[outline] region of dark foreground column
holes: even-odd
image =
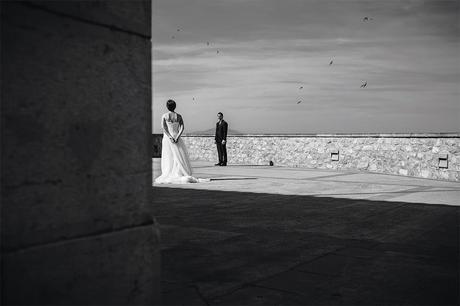
[[[2,151],[1,168],[2,190],[1,231],[2,263],[2,304],[152,304],[158,302],[160,262],[157,227],[149,207],[151,203],[151,110],[150,1],[141,1],[111,1],[1,2],[1,64],[2,74],[1,137]]]

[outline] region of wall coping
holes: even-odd
[[[319,134],[229,134],[228,137],[279,137],[292,138],[301,137],[324,138],[460,138],[460,133],[455,132],[453,133],[341,133]],[[206,134],[184,134],[183,137],[214,137],[214,135]]]

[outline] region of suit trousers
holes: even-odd
[[[222,144],[222,142],[217,142],[216,144],[218,153],[219,163],[222,164],[227,164],[227,157],[226,144]]]

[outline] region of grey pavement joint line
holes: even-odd
[[[14,185],[6,185],[5,187],[9,189],[15,189],[25,187],[45,185],[54,185],[52,186],[61,185],[66,185],[64,181],[61,179],[46,179],[42,181],[39,181],[26,179],[18,184]],[[116,172],[115,175],[133,176],[140,175],[150,175],[151,171],[147,170],[144,170],[140,171],[130,172],[126,173]],[[98,179],[99,179],[111,176],[107,174],[96,174],[98,175],[91,174],[87,174],[87,177]]]
[[[125,33],[140,37],[146,39],[151,39],[151,37],[147,35],[130,30],[124,29],[114,25],[98,22],[84,18],[61,12],[53,10],[41,5],[27,1],[22,3],[21,4],[27,7],[43,11],[54,15],[63,18],[68,18],[80,22],[88,24],[106,28],[111,30]]]
[[[290,291],[273,287],[265,286],[257,284],[250,284],[249,286],[265,289],[271,290],[284,293],[290,294],[301,297],[301,296],[303,296],[298,293],[293,291]]]
[[[327,256],[330,255],[334,254],[339,251],[343,250],[347,248],[347,246],[343,246],[343,247],[336,248],[335,250],[327,252],[309,260],[299,263],[287,270],[286,271],[299,271],[301,270],[297,270],[298,267],[312,262]]]
[[[180,225],[172,224],[160,224],[160,230],[164,229],[165,230],[169,228],[177,229],[192,230],[204,231],[209,232],[223,234],[227,234],[236,236],[245,235],[241,233],[233,231],[229,231],[215,230],[204,227],[189,226],[185,227]],[[155,216],[158,217],[158,215]]]
[[[296,270],[297,272],[305,274],[309,274],[321,276],[332,278],[335,278],[339,276],[339,275],[329,273],[325,273],[310,271],[300,270]],[[363,259],[361,258],[354,257],[348,256],[344,256],[337,254],[332,254],[334,255],[344,257],[348,257],[356,259]]]
[[[334,174],[321,176],[317,176],[310,178],[305,178],[301,180],[317,180],[327,178],[338,177],[343,176],[347,176],[357,174],[355,173],[340,173],[338,174]]]
[[[349,254],[345,254],[333,253],[334,256],[336,256],[350,258],[366,261],[372,261],[373,259],[372,257],[354,256]],[[314,273],[316,272],[306,271],[301,271],[299,272],[310,273]],[[357,248],[355,249],[373,250],[372,248],[368,249],[361,248]],[[344,249],[346,249],[345,247]]]
[[[436,230],[440,228],[444,227],[444,223],[439,223],[438,225],[432,228],[425,229],[421,235],[420,233],[420,237],[422,237],[427,233],[428,233],[433,230]],[[457,229],[460,223],[460,222],[456,221]],[[460,238],[457,234],[457,241],[460,241],[459,238]],[[460,244],[457,244],[457,246],[460,246]],[[460,253],[457,252],[458,255],[460,255]],[[460,210],[457,210],[457,212],[460,211]],[[459,260],[460,262],[460,258],[459,256]],[[460,274],[460,271],[459,272]],[[459,293],[460,295],[460,292]]]
[[[365,216],[365,220],[368,220],[374,218],[383,214],[385,214],[394,210],[398,209],[407,205],[407,203],[401,203],[401,204],[391,207],[383,211],[377,212],[366,217]],[[357,200],[349,204],[342,205],[341,208],[345,208],[362,205],[361,200],[362,199],[355,199]],[[365,201],[368,201],[368,199],[365,199]],[[343,249],[341,248],[337,249],[339,250]]]
[[[373,197],[367,198],[369,200],[386,200],[395,198],[399,197],[403,195],[419,193],[425,192],[429,192],[433,188],[428,186],[423,186],[425,187],[415,187],[407,190],[390,192],[380,192],[380,194]],[[444,191],[448,191],[446,192],[452,191],[456,191],[454,190],[441,190]]]
[[[218,294],[216,295],[211,295],[210,299],[213,300],[214,300],[227,296],[236,292],[239,290],[252,286],[250,283],[242,283],[244,284],[239,285],[228,290],[227,292]]]
[[[298,296],[300,296],[298,293],[277,288],[260,285],[256,284],[258,283],[271,278],[276,277],[276,276],[289,271],[294,271],[301,272],[307,274],[309,273],[312,274],[324,276],[331,277],[330,275],[318,273],[311,272],[307,272],[299,270],[296,268],[298,267],[305,264],[313,262],[319,259],[332,254],[336,255],[335,253],[343,249],[345,249],[348,247],[340,247],[333,251],[322,254],[312,259],[299,263],[292,267],[280,272],[270,275],[249,283],[246,283],[242,288],[249,286],[257,287],[276,291],[285,293],[294,294]],[[224,296],[228,294],[223,295]]]
[[[94,238],[100,236],[108,235],[125,231],[133,230],[138,228],[151,226],[156,224],[153,219],[138,224],[129,226],[121,227],[116,229],[112,229],[102,230],[91,233],[75,236],[63,239],[57,239],[41,243],[31,244],[19,247],[13,248],[5,248],[5,253],[9,254],[14,253],[26,251],[33,249],[55,245],[79,240],[89,238]]]
[[[240,290],[252,287],[265,289],[283,293],[292,294],[296,296],[302,296],[297,293],[277,288],[269,287],[256,284],[256,282],[259,282],[274,276],[274,275],[269,275],[271,276],[258,280],[254,282],[245,283],[222,294],[217,295],[211,297],[211,300],[214,300],[226,297],[239,291]],[[275,276],[281,273],[283,273],[290,270],[287,270],[276,274],[275,275]]]
[[[375,212],[377,213],[365,217],[365,220],[369,220],[376,217],[376,216],[380,216],[386,214],[403,207],[408,205],[408,203],[402,203],[402,204],[392,207],[380,212]],[[356,200],[359,201],[351,204],[347,204],[341,207],[343,208],[362,205],[361,204],[359,199]],[[368,199],[364,199],[367,201],[368,201]]]
[[[233,289],[226,293],[211,297],[214,299],[220,298],[231,294],[239,290],[250,286],[273,290],[286,293],[292,293],[299,295],[293,292],[280,289],[258,285],[256,284],[258,283],[276,276],[289,271],[295,271],[302,272],[296,269],[297,267],[314,261],[326,256],[334,253],[348,247],[340,247],[330,252],[327,252],[309,260],[304,261],[284,270],[261,278],[250,282],[245,283]]]
[[[200,287],[194,284],[192,284],[192,286],[195,290],[202,301],[208,306],[210,306],[210,304],[206,298],[201,292],[199,288]]]

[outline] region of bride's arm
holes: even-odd
[[[167,135],[168,138],[173,142],[175,142],[174,139],[169,132],[166,122],[165,117],[162,117],[162,127],[164,131],[164,134]]]
[[[178,121],[179,119],[179,131],[177,136],[175,140],[177,142],[178,140],[181,136],[184,130],[184,123],[182,117],[183,116],[179,116]]]

